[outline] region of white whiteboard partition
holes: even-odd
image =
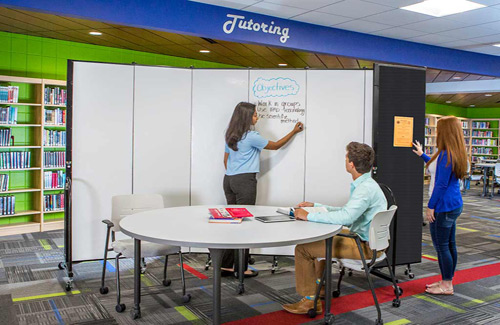
[[[191,137],[191,79],[192,69],[168,69],[155,67],[137,66],[135,70],[134,139],[133,193],[155,193],[163,195],[165,207],[182,206],[189,205],[190,169]]]
[[[365,73],[365,130],[364,143],[368,144],[372,147],[372,140],[373,136],[372,132],[373,116],[373,70],[366,70]]]
[[[260,119],[256,125],[256,130],[265,138],[272,141],[277,141],[289,133],[297,122],[305,122],[306,98],[306,70],[250,70],[250,102],[256,104]],[[303,132],[298,134],[286,145],[277,151],[263,150],[260,159],[260,172],[258,177],[257,194],[257,205],[291,206],[303,200],[304,194],[304,167],[305,137]]]
[[[73,79],[72,180],[72,252],[74,261],[78,261],[102,258],[106,233],[106,227],[100,220],[111,218],[111,196],[132,193],[132,134],[133,84],[133,66],[94,63],[74,62]]]
[[[193,70],[192,132],[192,158],[191,205],[226,204],[223,188],[223,179],[225,172],[223,161],[224,155],[225,132],[235,107],[239,102],[248,101],[248,70]]]
[[[365,85],[364,71],[340,70],[329,71],[325,70],[308,70],[307,75],[308,83],[306,135],[307,139],[306,162],[306,173],[305,200],[336,206],[342,206],[347,202],[352,178],[345,170],[345,146],[352,141],[363,142],[365,99],[364,93]]]

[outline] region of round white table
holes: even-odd
[[[246,219],[240,224],[223,224],[209,223],[209,208],[223,207],[225,206],[189,206],[154,210],[139,213],[123,218],[120,222],[120,227],[125,234],[134,238],[135,247],[134,256],[134,307],[131,315],[135,319],[140,317],[140,282],[141,240],[170,245],[208,248],[212,257],[213,269],[213,324],[220,324],[221,284],[221,262],[224,249],[239,249],[286,246],[312,242],[326,239],[326,259],[331,261],[332,251],[332,238],[343,229],[341,225],[325,224],[301,221],[266,223],[254,220],[255,216],[269,216],[278,215],[276,207],[256,206],[230,206],[247,208],[254,216]],[[326,263],[325,323],[332,323],[334,315],[330,313],[331,285],[331,263]]]

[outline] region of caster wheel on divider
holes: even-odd
[[[332,314],[328,315],[325,318],[324,322],[325,324],[329,324],[329,325],[334,323],[335,316]]]
[[[375,322],[376,325],[383,325],[383,320],[381,319],[377,319]]]
[[[100,293],[104,295],[108,293],[109,291],[108,287],[101,287],[99,290]]]
[[[135,319],[133,320],[140,318],[141,316],[141,314],[139,310],[134,309],[134,310],[131,311],[131,315],[132,319]]]
[[[274,274],[276,270],[274,268],[273,270],[272,268],[271,273]]]
[[[146,268],[144,267],[145,268],[141,267],[140,273],[143,274],[147,273],[146,272]]]
[[[309,309],[307,314],[309,314],[307,315],[311,318],[315,318],[317,315],[317,313],[315,309]]]
[[[207,264],[204,269],[205,269],[206,272],[209,268],[209,266]]]
[[[406,275],[410,274],[409,273],[409,271],[407,268],[404,273]]]
[[[399,299],[394,299],[392,303],[393,307],[397,307],[396,308],[400,307],[401,302],[400,301]]]
[[[167,287],[171,285],[171,281],[170,279],[166,279],[162,281],[163,285]]]
[[[125,311],[126,307],[126,305],[124,304],[119,304],[115,306],[115,310],[119,313],[121,313]]]
[[[400,297],[403,293],[403,289],[402,288],[398,286],[397,288],[399,289],[399,295]],[[396,289],[394,289],[394,293],[396,294]]]
[[[64,262],[60,262],[58,265],[58,267],[60,270],[64,270],[65,268],[65,263]]]
[[[245,292],[244,286],[243,284],[239,284],[238,286],[237,293],[241,295],[242,294]]]
[[[412,273],[409,273],[408,275],[410,279],[412,279],[416,276]]]
[[[191,294],[187,293],[189,294],[184,295],[182,298],[183,302],[186,303],[190,302],[191,298]]]
[[[69,292],[70,291],[72,290],[72,285],[69,283],[67,283],[65,289],[65,290]]]
[[[340,295],[340,291],[338,290],[336,290],[332,292],[332,297],[334,298],[338,298]]]
[[[353,272],[351,271],[350,272],[349,270],[348,275],[350,278],[353,274]]]
[[[249,262],[250,265],[254,265],[255,263],[255,259],[253,258],[249,258],[248,264]]]

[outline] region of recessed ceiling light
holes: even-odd
[[[461,77],[457,76],[453,77],[452,78],[452,79],[457,80],[461,79]]]
[[[97,31],[93,31],[89,32],[89,34],[94,36],[98,36],[102,35],[102,33]]]
[[[483,96],[490,97],[494,95],[491,94],[486,94]]]
[[[449,15],[468,11],[480,8],[485,7],[485,5],[479,4],[471,1],[465,0],[427,0],[418,3],[400,8],[400,9],[407,10],[436,17],[441,17]]]
[[[198,51],[201,53],[210,53],[210,50],[203,49]]]
[[[475,107],[475,105],[469,105],[469,107]]]
[[[288,65],[285,63],[279,63],[278,65],[283,67]]]
[[[449,104],[453,102],[451,101],[450,102],[449,100],[445,102]]]
[[[500,43],[496,44],[493,44],[493,46],[498,47],[500,47]]]

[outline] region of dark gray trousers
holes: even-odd
[[[224,176],[223,187],[226,199],[228,205],[255,205],[257,190],[257,186],[256,173],[247,173],[243,174],[239,174],[230,176],[226,175]],[[238,271],[238,250],[225,250],[223,257],[221,266],[224,268],[234,268],[235,271]],[[245,250],[245,267],[244,271],[248,270],[249,249]]]

